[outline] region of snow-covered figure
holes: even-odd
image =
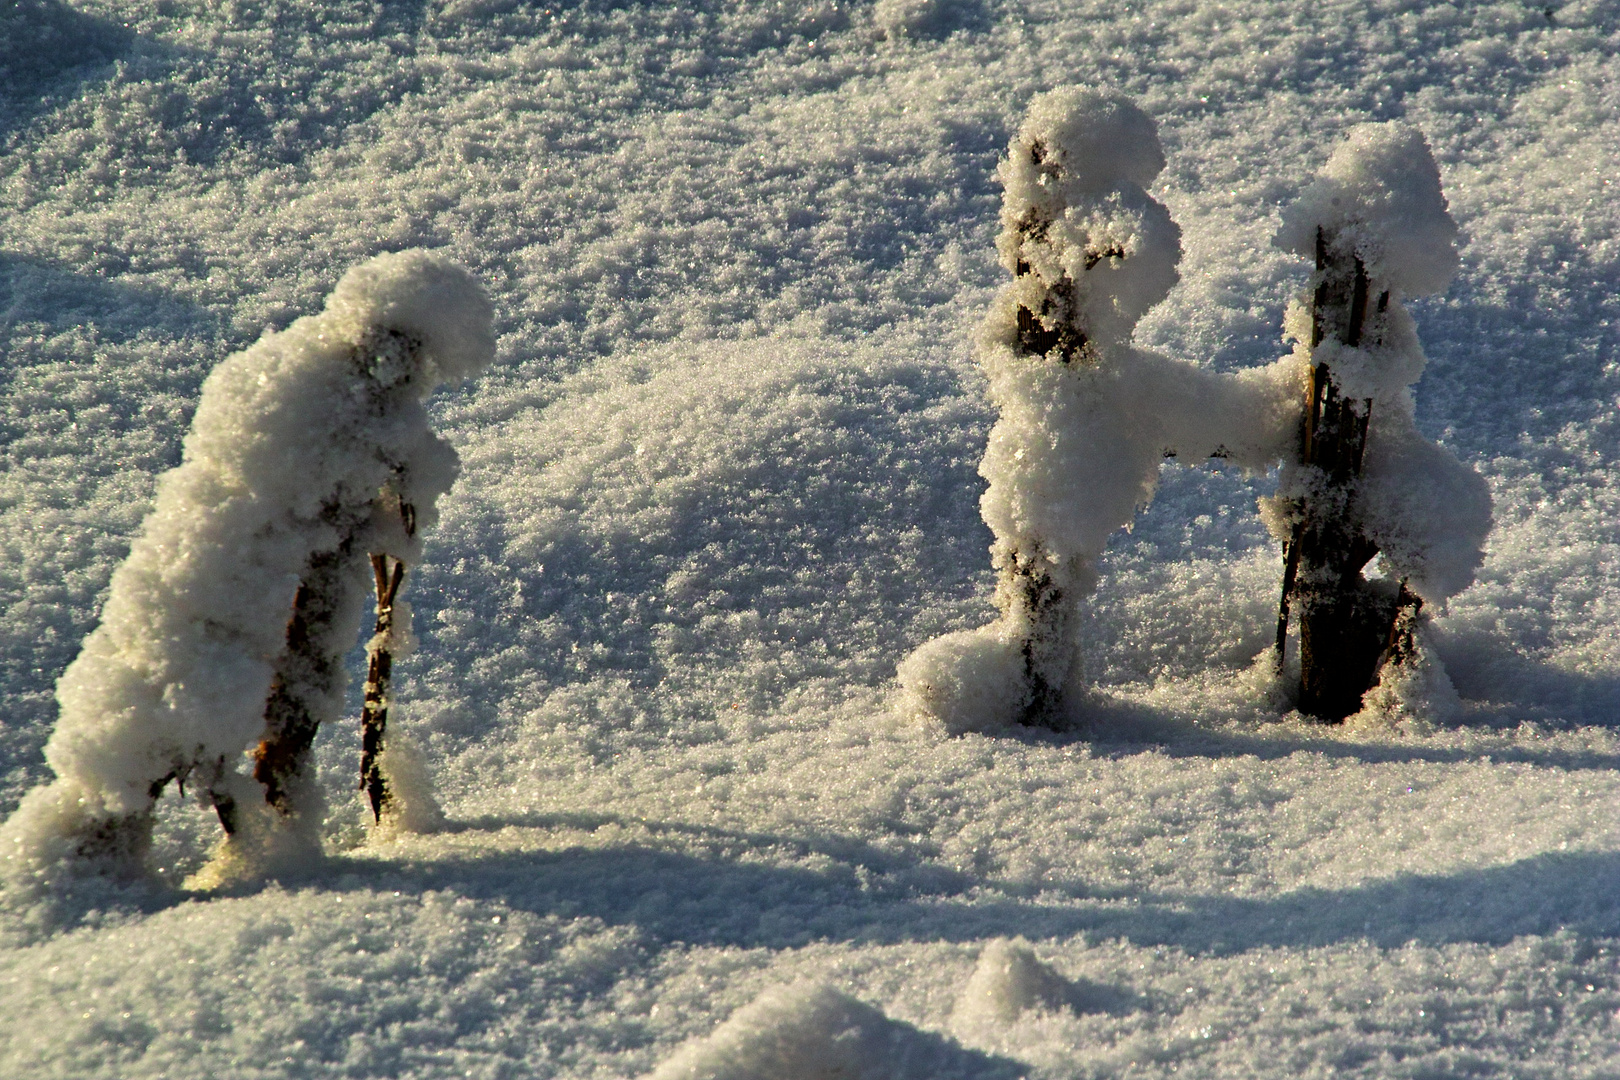
[[[1403,298],[1442,291],[1457,270],[1456,228],[1446,209],[1438,169],[1420,132],[1403,123],[1358,126],[1286,214],[1277,244],[1316,263],[1312,283],[1288,311],[1286,329],[1306,378],[1306,407],[1296,459],[1284,468],[1277,497],[1266,506],[1268,523],[1284,544],[1285,568],[1277,647],[1280,664],[1291,612],[1298,617],[1300,651],[1299,710],[1334,722],[1360,710],[1368,687],[1381,678],[1383,707],[1419,708],[1413,694],[1434,701],[1450,694],[1449,683],[1421,642],[1427,605],[1437,605],[1472,583],[1491,522],[1491,500],[1485,481],[1448,451],[1422,436],[1414,426],[1412,389],[1426,362]],[[1368,580],[1361,570],[1380,553],[1384,577]]]
[[[357,636],[371,580],[367,555],[412,562],[459,465],[455,452],[430,429],[424,401],[439,383],[465,378],[485,366],[493,353],[490,306],[468,272],[437,255],[415,251],[379,256],[347,273],[319,312],[225,360],[206,380],[180,465],[160,479],[153,508],[112,582],[101,622],[57,684],[60,718],[45,753],[57,779],[28,795],[0,833],[4,879],[15,885],[77,870],[140,874],[156,801],[172,780],[214,808],[227,832],[226,859],[261,867],[318,851],[322,808],[309,751],[319,724],[338,716],[343,706],[346,652]]]
[[[979,470],[990,484],[980,506],[993,533],[999,620],[978,630],[944,636],[922,646],[898,669],[905,707],[956,732],[1015,723],[1053,725],[1065,722],[1065,694],[1078,684],[1077,601],[1092,589],[1107,538],[1151,498],[1165,456],[1197,461],[1217,454],[1247,468],[1264,468],[1282,456],[1298,429],[1297,365],[1289,361],[1229,378],[1131,346],[1135,323],[1177,282],[1181,234],[1165,207],[1144,190],[1165,166],[1153,121],[1121,95],[1069,87],[1037,97],[998,171],[1004,190],[998,251],[1013,280],[998,297],[983,326],[976,351],[1000,414]]]

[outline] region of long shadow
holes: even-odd
[[[80,84],[96,77],[129,49],[136,36],[118,23],[81,13],[60,0],[13,0],[0,6],[0,136],[21,125],[47,105],[53,96],[71,92]]]
[[[750,848],[735,856],[715,858],[640,843],[611,848],[572,848],[548,852],[469,853],[464,856],[437,856],[430,862],[397,864],[381,871],[370,862],[364,887],[418,892],[443,890],[541,913],[597,917],[608,923],[634,925],[655,939],[671,942],[790,948],[821,941],[895,942],[939,935],[915,932],[934,900],[965,896],[971,884],[961,874],[885,854],[868,864],[871,848],[838,858],[822,857],[818,869],[771,864]]]
[[[1306,888],[1263,901],[1210,895],[1181,900],[1144,896],[1140,910],[1100,919],[1097,930],[1107,936],[1110,924],[1134,941],[1174,944],[1193,952],[1226,953],[1256,946],[1317,947],[1362,938],[1384,948],[1415,942],[1426,945],[1458,943],[1504,944],[1522,935],[1542,935],[1568,930],[1594,938],[1620,935],[1620,852],[1559,853],[1553,851],[1505,865],[1451,874],[1407,874],[1346,890]]]
[[[158,291],[135,288],[28,257],[0,251],[0,470],[12,483],[10,501],[0,507],[0,523],[11,546],[0,570],[0,773],[40,767],[39,751],[54,716],[53,685],[96,620],[100,593],[138,520],[149,478],[178,462],[181,439],[206,372],[232,345],[223,316]],[[113,494],[96,505],[91,497],[101,489]]]
[[[651,943],[786,949],[817,943],[971,942],[1016,934],[1034,940],[1076,937],[1173,947],[1194,955],[1229,955],[1259,948],[1314,948],[1361,940],[1382,947],[1468,943],[1500,945],[1522,936],[1571,931],[1589,938],[1620,937],[1620,852],[1549,852],[1500,866],[1432,874],[1407,873],[1345,889],[1304,888],[1268,898],[1051,888],[1028,901],[918,856],[881,851],[843,838],[806,839],[685,827],[668,830],[736,844],[723,855],[660,848],[654,838],[613,847],[437,854],[421,860],[334,857],[303,875],[279,879],[286,887],[452,894],[549,916],[596,918],[609,925],[633,926]],[[87,882],[60,896],[58,929],[68,928],[93,911],[154,912],[197,897],[143,885]],[[784,848],[822,853],[811,865],[784,866],[769,861]]]
[[[1319,736],[1292,733],[1298,728],[1283,728],[1279,721],[1275,731],[1214,730],[1187,725],[1173,729],[1155,710],[1142,708],[1138,740],[1122,741],[1112,731],[1107,737],[1090,739],[1090,743],[1099,753],[1127,755],[1149,750],[1180,758],[1212,758],[1253,757],[1263,760],[1281,760],[1301,751],[1331,759],[1373,764],[1416,762],[1447,764],[1482,761],[1520,763],[1552,768],[1610,770],[1620,768],[1620,755],[1594,751],[1542,749],[1522,744],[1494,746],[1487,752],[1456,747],[1426,745],[1421,742],[1351,742],[1326,732]]]
[[[1280,760],[1302,751],[1327,758],[1373,764],[1415,762],[1449,764],[1480,761],[1488,756],[1490,762],[1514,762],[1559,769],[1620,769],[1620,754],[1517,743],[1492,745],[1486,750],[1434,744],[1424,740],[1356,741],[1337,727],[1285,724],[1281,721],[1246,726],[1233,722],[1204,723],[1195,711],[1180,712],[1159,702],[1142,703],[1103,696],[1087,706],[1083,719],[1072,729],[1058,732],[1036,729],[1004,732],[999,737],[1027,743],[1060,746],[1083,742],[1100,755],[1123,757],[1143,753],[1158,753],[1177,758],[1218,758],[1253,757],[1263,760]],[[1542,714],[1522,716],[1508,708],[1505,717],[1491,715],[1468,719],[1456,729],[1485,731],[1517,728],[1522,719],[1542,719]]]
[[[682,821],[657,821],[604,812],[575,811],[510,815],[490,815],[449,823],[441,832],[452,834],[472,834],[510,827],[594,831],[605,826],[627,827],[643,830],[652,835],[691,838],[716,851],[733,852],[746,849],[786,852],[798,857],[817,855],[843,860],[878,874],[914,869],[932,854],[931,845],[904,851],[882,848],[843,834],[793,835],[727,828]],[[972,880],[966,875],[940,868],[930,873],[935,880],[948,878],[952,888],[967,888]]]
[[[1575,724],[1620,728],[1620,671],[1578,672],[1556,667],[1514,649],[1507,640],[1478,633],[1464,635],[1452,633],[1440,640],[1438,650],[1458,691],[1471,700],[1506,702],[1508,714],[1523,713],[1523,718],[1566,725]]]
[[[230,29],[246,36],[205,49],[178,43],[175,35],[142,36],[117,23],[81,13],[62,0],[12,0],[0,6],[0,136],[22,129],[37,115],[73,102],[84,84],[112,77],[114,61],[128,61],[119,78],[163,84],[163,106],[151,120],[193,164],[207,164],[244,147],[272,161],[291,162],[337,138],[344,129],[420,88],[420,76],[411,63],[350,65],[346,73],[370,92],[339,94],[331,91],[334,68],[345,63],[344,35],[353,33],[353,25],[335,26],[330,13],[318,5],[243,6],[228,20]],[[408,61],[428,19],[426,0],[379,0],[365,26],[367,36]],[[310,50],[331,58],[331,63],[269,63]],[[181,4],[159,3],[158,16],[174,25],[185,18]],[[269,47],[251,43],[254,31]],[[82,114],[67,122],[85,123]]]
[[[1220,955],[1261,947],[1318,947],[1358,939],[1389,948],[1404,944],[1505,943],[1519,936],[1569,930],[1594,937],[1620,936],[1620,852],[1545,853],[1502,866],[1440,874],[1406,874],[1342,890],[1307,888],[1272,897],[1050,891],[1028,901],[1008,897],[993,884],[929,865],[925,858],[836,843],[715,831],[751,844],[735,856],[721,857],[662,849],[653,843],[535,852],[469,853],[381,869],[368,859],[364,885],[344,876],[340,887],[388,888],[416,892],[443,890],[541,913],[597,917],[610,924],[634,925],[655,940],[696,944],[790,948],[817,942],[969,941],[1014,934],[1036,939],[1079,935]],[[844,856],[822,858],[818,868],[775,865],[752,857],[765,845],[802,845],[823,852],[848,847]],[[340,858],[331,869],[355,865]]]

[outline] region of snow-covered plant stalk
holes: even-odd
[[[377,257],[345,274],[321,311],[227,359],[206,380],[180,465],[160,479],[153,508],[112,582],[102,621],[58,683],[59,721],[45,752],[57,779],[28,795],[0,834],[5,877],[13,883],[44,879],[73,866],[123,873],[140,873],[156,801],[170,781],[186,784],[217,811],[230,837],[226,852],[253,865],[317,850],[322,807],[309,752],[319,724],[340,714],[346,675],[342,658],[360,628],[369,552],[408,562],[419,557],[420,530],[432,524],[436,499],[452,484],[459,464],[453,450],[431,431],[424,403],[437,384],[477,373],[493,354],[489,304],[467,272],[434,254],[416,251]]]
[[[1480,562],[1492,511],[1488,490],[1480,476],[1416,431],[1411,390],[1426,362],[1403,299],[1445,289],[1457,267],[1456,228],[1447,212],[1437,167],[1420,132],[1404,124],[1389,123],[1359,126],[1287,213],[1277,243],[1316,264],[1311,284],[1290,309],[1286,326],[1308,378],[1298,451],[1269,507],[1268,521],[1284,541],[1285,571],[1278,622],[1277,661],[1281,665],[1290,615],[1298,615],[1300,673],[1298,707],[1306,714],[1336,722],[1358,710],[1384,665],[1384,681],[1409,680],[1419,667],[1442,679],[1417,640],[1424,602],[1439,603],[1469,585]],[[1381,552],[1385,576],[1369,580],[1362,569]]]
[[[1078,660],[1075,602],[1092,588],[1100,539],[1073,535],[1076,515],[1044,488],[1038,469],[1065,465],[1060,456],[1038,460],[1040,435],[1064,433],[1044,415],[1079,389],[1128,336],[1137,319],[1168,292],[1178,278],[1179,234],[1166,209],[1144,190],[1165,164],[1151,120],[1125,100],[1081,91],[1038,99],[998,173],[1005,188],[997,253],[1014,277],[1009,297],[991,315],[981,356],[1002,416],[981,470],[992,485],[985,499],[986,518],[997,535],[990,554],[998,575],[996,598],[1005,634],[1016,643],[1023,667],[1015,720],[1048,725],[1060,714],[1063,690]],[[1120,491],[1129,503],[1108,517],[1129,519],[1141,492]],[[1011,447],[1011,461],[997,460],[997,447]]]
[[[372,811],[374,820],[380,823],[391,794],[382,763],[385,741],[393,658],[396,651],[396,617],[407,614],[397,606],[405,571],[405,562],[376,553],[371,559],[376,595],[376,618],[373,637],[368,644],[368,669],[362,714],[362,754],[360,768],[360,786]]]
[[[1109,534],[1127,524],[1152,495],[1165,456],[1199,460],[1218,453],[1249,469],[1278,459],[1298,423],[1292,369],[1287,363],[1229,378],[1132,347],[1129,339],[1140,317],[1165,297],[1178,278],[1179,229],[1146,188],[1165,166],[1153,121],[1120,95],[1071,87],[1037,97],[998,171],[1004,187],[998,254],[1013,279],[994,302],[976,349],[1000,414],[979,470],[989,483],[980,508],[996,539],[990,552],[998,574],[996,623],[929,641],[899,667],[906,707],[955,731],[1014,723],[1051,725],[1063,722],[1078,674],[1077,601],[1090,591]]]

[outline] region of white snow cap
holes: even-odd
[[[1073,282],[1075,311],[1087,337],[1102,347],[1127,340],[1139,319],[1166,296],[1179,279],[1180,231],[1166,208],[1144,190],[1166,164],[1153,121],[1124,96],[1091,88],[1067,87],[1036,97],[998,172],[1004,191],[998,247],[1004,267],[1018,277],[1010,287],[1016,303],[1040,312],[1046,291]]]
[[[1410,296],[1440,292],[1448,286],[1458,266],[1457,227],[1448,213],[1437,165],[1421,132],[1407,123],[1392,121],[1357,125],[1333,154],[1322,172],[1283,214],[1283,224],[1273,241],[1278,247],[1314,260],[1317,228],[1322,227],[1338,247],[1353,250],[1366,264],[1369,277]]]
[[[1128,183],[1145,188],[1160,174],[1166,163],[1153,120],[1125,96],[1088,87],[1062,87],[1034,97],[1014,142],[1014,148],[1028,148],[1040,142],[1045,157],[1062,168],[1066,185],[1099,193]]]
[[[357,340],[367,327],[378,326],[399,331],[421,341],[428,370],[419,394],[424,397],[439,383],[459,381],[480,372],[493,357],[495,347],[491,306],[477,282],[464,268],[433,251],[416,249],[382,254],[348,271],[329,295],[322,318],[329,320],[340,339]]]

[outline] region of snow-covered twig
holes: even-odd
[[[1131,346],[1134,325],[1178,281],[1179,233],[1166,208],[1145,191],[1165,163],[1152,120],[1121,95],[1071,87],[1037,97],[998,172],[1005,188],[997,250],[1013,278],[989,312],[976,350],[1000,414],[979,469],[989,484],[980,506],[993,533],[999,619],[991,625],[929,641],[900,665],[899,675],[906,708],[957,731],[1015,723],[1053,725],[1065,722],[1078,684],[1077,601],[1091,590],[1107,539],[1151,499],[1166,455],[1196,461],[1217,454],[1244,468],[1263,468],[1280,457],[1297,430],[1297,371],[1288,361],[1229,378]]]
[[[380,823],[390,796],[388,781],[381,764],[385,741],[393,658],[397,650],[395,638],[396,601],[405,573],[405,562],[376,553],[371,559],[376,591],[376,622],[373,636],[368,646],[368,672],[364,690],[364,702],[361,720],[362,736],[362,754],[360,766],[360,786],[372,811],[374,821]]]

